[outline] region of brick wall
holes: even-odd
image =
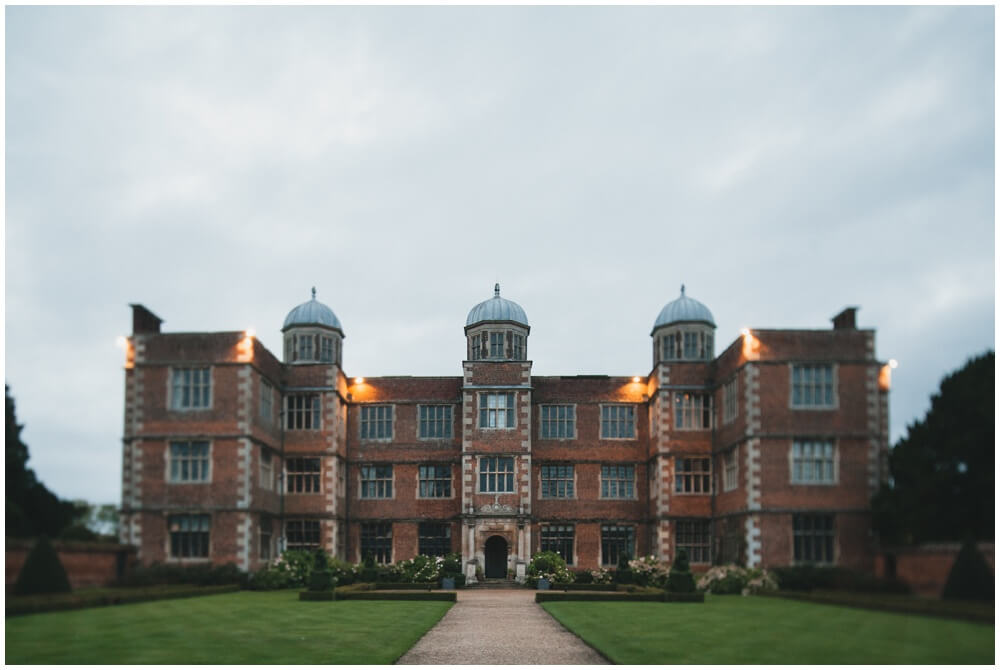
[[[874,572],[878,577],[891,577],[893,572],[891,565],[895,563],[894,576],[909,585],[917,595],[928,597],[941,597],[949,574],[961,547],[960,543],[929,543],[923,545],[895,548],[882,552],[875,557]],[[977,545],[991,570],[995,570],[995,544],[983,542]]]
[[[52,543],[58,554],[73,589],[86,587],[107,586],[132,566],[136,559],[136,548],[126,545],[97,543],[63,542],[57,540]],[[6,539],[6,593],[10,593],[29,553],[35,542],[31,540]]]

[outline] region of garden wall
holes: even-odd
[[[136,547],[114,543],[81,542],[57,541],[52,542],[67,573],[71,586],[75,589],[83,587],[106,586],[125,573],[136,562]],[[6,538],[6,592],[10,593],[30,550],[34,544],[34,540],[27,540]]]
[[[915,594],[928,597],[940,597],[942,593],[950,571],[961,547],[961,543],[929,543],[915,546],[893,548],[879,552],[875,562],[875,574],[880,577],[896,577],[910,586]],[[994,554],[994,543],[979,543],[978,547],[986,562],[995,573]]]

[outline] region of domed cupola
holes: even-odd
[[[530,328],[526,314],[522,307],[515,302],[500,296],[500,286],[496,283],[494,297],[475,305],[469,312],[465,328],[468,344],[468,360],[526,360],[526,341]]]
[[[686,295],[683,284],[680,297],[666,304],[660,312],[655,322],[651,333],[654,348],[653,357],[654,365],[661,361],[699,361],[712,360],[714,356],[714,331],[716,327],[712,313],[703,303]]]
[[[316,288],[312,287],[312,299],[295,307],[287,315],[282,328],[284,335],[285,363],[332,363],[341,364],[343,330],[338,318],[328,306],[316,300]]]

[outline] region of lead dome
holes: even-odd
[[[508,322],[518,324],[528,329],[529,325],[525,310],[517,303],[500,296],[500,286],[496,283],[494,297],[482,302],[472,308],[467,316],[466,329],[484,322]]]
[[[712,313],[704,304],[697,300],[686,296],[684,284],[682,285],[680,297],[666,304],[658,315],[653,327],[653,333],[660,327],[678,323],[702,323],[716,327]]]
[[[332,310],[326,305],[316,300],[316,290],[313,286],[311,300],[295,307],[288,314],[283,325],[285,362],[292,364],[308,364],[315,363],[340,365],[342,358],[342,341],[344,336],[341,324]]]
[[[712,313],[703,303],[686,295],[683,284],[680,297],[666,304],[658,315],[651,332],[653,340],[653,361],[654,365],[662,361],[711,361],[714,357],[714,331],[716,327]]]
[[[311,300],[301,304],[292,309],[287,315],[282,328],[282,332],[294,327],[305,326],[320,326],[337,330],[343,331],[341,324],[332,309],[326,305],[316,300],[316,291],[313,287]]]
[[[527,316],[519,304],[500,296],[500,286],[496,283],[493,297],[474,306],[468,315],[465,328],[467,340],[467,360],[508,361],[527,361],[527,338],[530,331]]]

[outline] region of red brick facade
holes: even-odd
[[[521,574],[526,560],[544,545],[562,551],[575,568],[613,567],[620,554],[654,554],[669,561],[685,546],[696,568],[718,560],[770,566],[807,562],[833,563],[872,570],[873,554],[868,500],[887,472],[887,375],[874,353],[874,331],[855,328],[853,310],[844,311],[831,331],[754,330],[745,332],[716,357],[712,349],[713,323],[659,322],[653,331],[654,365],[648,377],[532,377],[526,318],[467,325],[469,344],[459,377],[348,378],[340,367],[341,337],[339,322],[287,326],[284,364],[247,333],[160,333],[159,319],[137,304],[126,364],[122,541],[137,545],[141,561],[233,562],[255,571],[284,546],[320,546],[353,562],[369,551],[385,562],[410,558],[423,549],[461,551],[469,575]]]

